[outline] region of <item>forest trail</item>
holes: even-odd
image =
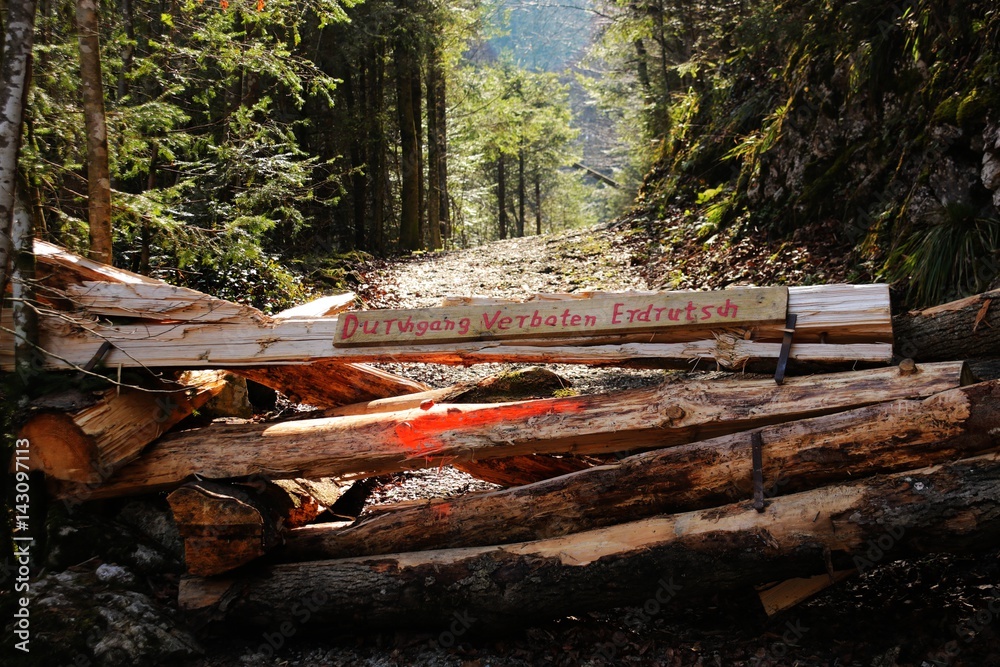
[[[439,306],[444,297],[476,295],[509,298],[524,298],[535,293],[597,290],[614,291],[646,289],[646,282],[630,264],[632,256],[610,224],[558,233],[501,240],[467,249],[421,254],[405,259],[394,265],[382,276],[382,287],[386,292],[386,298],[394,307],[413,308]]]

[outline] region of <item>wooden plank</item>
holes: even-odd
[[[800,343],[891,343],[893,339],[889,287],[884,284],[831,284],[810,286],[794,286],[788,288],[788,312],[797,316],[795,340]],[[614,293],[588,291],[572,293],[541,293],[528,296],[525,302],[576,300],[613,297]],[[449,296],[444,301],[445,305],[485,306],[517,302],[502,298],[482,296]],[[782,340],[783,319],[779,326],[765,324],[751,329],[753,340]],[[660,332],[644,340],[659,343],[677,341],[669,332]],[[626,292],[625,295],[647,295],[651,292]]]
[[[399,412],[302,420],[270,424],[218,425],[161,439],[139,459],[114,475],[105,486],[88,491],[93,498],[147,492],[176,486],[191,475],[217,479],[262,474],[271,478],[367,476],[444,465],[459,461],[533,454],[588,454],[671,446],[778,422],[831,413],[898,398],[924,396],[959,386],[965,368],[962,362],[924,365],[913,375],[901,375],[896,368],[791,378],[779,387],[771,379],[736,382],[687,381],[611,394],[481,405],[441,404]],[[72,495],[80,490],[66,487],[65,493]]]
[[[353,311],[341,315],[335,345],[340,346],[381,346],[397,344],[420,344],[477,340],[503,340],[591,335],[640,333],[675,327],[722,328],[759,323],[784,321],[788,306],[788,289],[783,287],[766,288],[741,288],[712,292],[663,292],[649,295],[605,297],[584,300],[531,304],[505,304],[410,310],[370,311]]]
[[[90,313],[112,317],[125,317],[139,319],[202,322],[262,323],[267,321],[266,316],[257,309],[210,296],[195,290],[163,283],[125,283],[84,281],[79,284],[68,286],[65,291],[70,300]]]
[[[139,284],[156,285],[165,283],[158,280],[88,259],[72,252],[65,248],[36,238],[33,246],[39,277],[48,286],[61,288],[87,280],[113,282],[127,284]]]
[[[804,578],[795,578],[758,588],[758,596],[764,609],[768,616],[772,616],[793,607],[835,584],[857,574],[858,570],[854,567]]]
[[[428,391],[428,386],[367,365],[322,360],[311,364],[297,364],[277,366],[265,366],[233,369],[235,373],[281,392],[292,401],[322,408],[328,408]]]
[[[210,368],[292,364],[322,360],[346,362],[411,362],[465,365],[480,363],[564,363],[612,366],[639,361],[676,361],[678,366],[688,368],[699,359],[718,361],[722,367],[738,369],[749,360],[777,359],[781,344],[752,341],[725,334],[708,339],[677,343],[628,342],[617,344],[601,344],[593,339],[566,339],[553,346],[552,341],[483,342],[400,346],[381,348],[334,348],[332,342],[337,326],[337,319],[287,320],[258,325],[227,325],[223,335],[217,325],[194,323],[172,324],[138,323],[129,325],[109,326],[65,316],[42,315],[40,324],[42,348],[53,355],[45,357],[45,368],[53,370],[74,368],[67,360],[80,367],[92,358],[107,339],[114,347],[105,358],[107,366]],[[790,358],[797,361],[821,363],[850,361],[887,362],[892,359],[892,345],[879,343],[838,344],[794,343]],[[0,336],[0,369],[13,370],[13,351],[8,310],[3,312],[5,330]]]
[[[272,319],[278,320],[329,317],[345,311],[355,304],[357,297],[352,291],[346,293],[321,297],[312,301],[293,307],[272,315]]]

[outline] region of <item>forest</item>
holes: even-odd
[[[854,2],[695,2],[598,0],[573,7],[552,3],[394,1],[122,2],[116,3],[10,2],[8,52],[31,50],[32,64],[22,119],[3,119],[8,151],[19,143],[17,176],[37,236],[141,272],[273,310],[304,294],[305,284],[335,284],[344,277],[339,259],[356,250],[377,255],[456,247],[604,221],[633,210],[662,230],[670,209],[685,213],[668,236],[728,242],[756,228],[777,239],[827,220],[836,243],[849,248],[854,274],[902,285],[912,306],[984,289],[996,274],[1000,241],[997,213],[997,15],[990,3],[913,1],[885,6]],[[35,26],[30,35],[12,32],[20,10]],[[3,200],[0,211],[9,226],[13,203]]]

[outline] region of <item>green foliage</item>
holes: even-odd
[[[645,208],[691,207],[687,231],[701,239],[737,221],[781,237],[818,220],[838,220],[840,237],[829,242],[852,244],[856,262],[905,287],[914,306],[982,288],[997,277],[996,209],[980,185],[962,186],[942,164],[972,171],[981,168],[983,127],[1000,105],[996,84],[1000,72],[995,48],[1000,41],[1000,16],[990,2],[939,3],[923,0],[894,4],[820,0],[743,3],[726,12],[674,0],[650,0],[609,7],[615,23],[604,33],[609,52],[630,55],[617,61],[631,76],[633,94],[643,89],[637,62],[643,62],[648,82],[641,126],[660,148],[641,193]],[[641,38],[645,57],[628,47]],[[674,21],[661,24],[657,13],[663,9]],[[928,217],[927,210],[948,212]]]
[[[885,266],[885,278],[907,283],[911,302],[921,304],[933,304],[964,295],[985,291],[996,277],[995,268],[1000,258],[1000,219],[979,217],[975,209],[960,205],[953,205],[944,210],[939,219],[917,227],[902,236],[898,246],[889,253]],[[992,264],[994,270],[982,271]]]

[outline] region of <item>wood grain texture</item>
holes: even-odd
[[[322,626],[417,626],[442,627],[461,614],[484,626],[516,624],[629,605],[668,604],[676,598],[759,584],[793,576],[806,577],[838,569],[870,567],[872,544],[880,545],[877,559],[895,559],[936,552],[986,551],[1000,544],[1000,455],[989,455],[775,498],[764,513],[757,513],[748,501],[686,513],[654,517],[561,537],[499,546],[463,548],[269,566],[240,578],[182,579],[179,596],[180,607],[253,625],[272,625],[290,618],[307,603],[311,611],[309,622]]]
[[[422,344],[482,340],[506,340],[639,333],[675,328],[720,328],[783,321],[788,308],[788,289],[783,287],[767,288],[739,288],[710,292],[663,292],[645,295],[623,295],[557,302],[509,303],[409,310],[363,311],[343,313],[335,344],[339,346],[381,346],[399,344]]]
[[[456,498],[427,500],[395,510],[390,507],[345,529],[333,530],[319,525],[292,532],[280,558],[287,560],[313,560],[439,548],[499,544],[547,538],[619,523],[644,516],[704,508],[752,498],[750,433],[745,432],[644,453],[609,464],[525,486]],[[871,475],[931,465],[1000,448],[1000,381],[951,390],[925,399],[898,400],[825,416],[762,428],[764,489],[769,498]]]
[[[617,393],[488,405],[436,405],[398,412],[293,421],[274,424],[218,425],[162,439],[139,460],[118,472],[105,486],[90,490],[92,498],[133,494],[175,487],[191,475],[217,479],[261,474],[272,478],[371,475],[450,464],[459,461],[538,453],[577,454],[610,452],[675,445],[759,426],[824,414],[899,398],[931,395],[960,385],[964,365],[959,362],[923,366],[918,374],[902,377],[896,368],[826,375],[821,378],[790,378],[780,387],[770,379],[739,382],[688,381]],[[63,492],[73,496],[78,490],[67,488]]]

